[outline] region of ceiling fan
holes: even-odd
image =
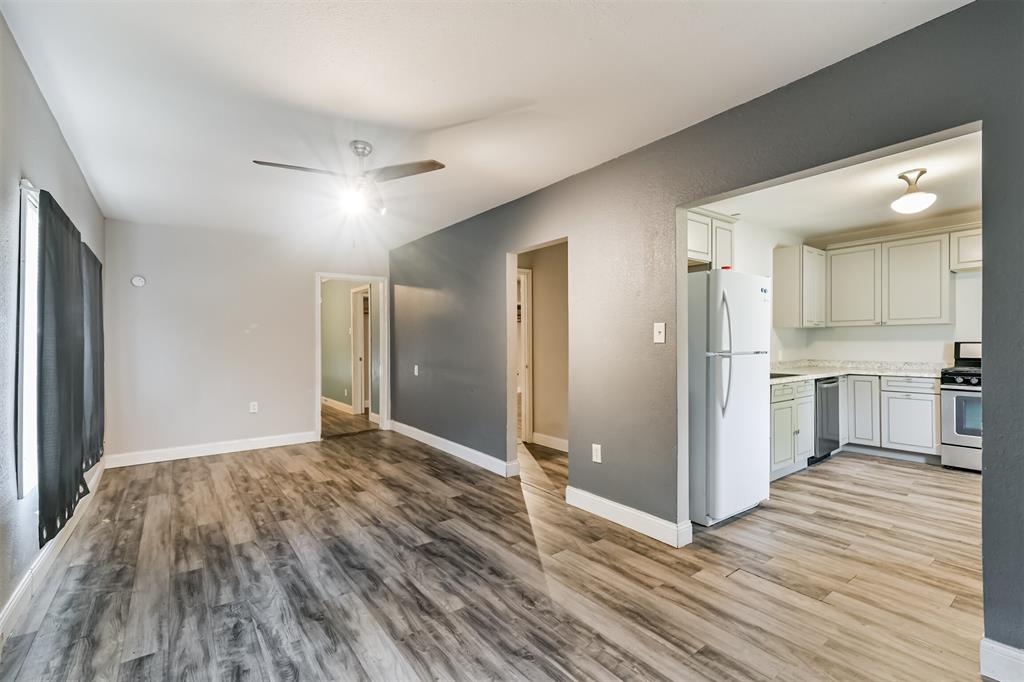
[[[354,154],[359,158],[360,173],[354,176],[340,172],[289,164],[258,160],[252,162],[258,165],[338,177],[347,179],[350,183],[341,191],[340,202],[342,207],[348,214],[359,214],[370,208],[382,215],[387,211],[376,184],[445,168],[445,164],[432,159],[387,166],[368,170],[364,169],[365,160],[373,151],[372,143],[362,140],[352,140],[349,145]]]

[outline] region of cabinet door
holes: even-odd
[[[849,443],[849,406],[848,377],[844,376],[839,378],[839,442],[841,447]]]
[[[932,394],[881,392],[881,447],[930,454],[938,454],[940,434],[940,409],[939,396]]]
[[[815,398],[812,396],[796,400],[794,410],[796,420],[794,429],[795,433],[794,458],[800,460],[814,455],[816,423],[815,418]]]
[[[848,399],[849,415],[848,420],[849,442],[852,443],[880,447],[881,443],[879,428],[880,423],[879,400],[879,376],[868,376],[854,375],[848,377]]]
[[[806,246],[805,245],[802,249],[802,313],[803,317],[802,326],[807,327],[823,327],[826,323],[826,252]]]
[[[712,225],[714,238],[712,268],[718,268],[733,265],[733,225],[716,219],[712,219]]]
[[[881,244],[868,245],[831,250],[827,252],[827,294],[828,326],[864,326],[881,324]]]
[[[883,293],[882,324],[943,324],[951,322],[949,256],[949,234],[941,234],[889,242],[882,244],[882,289]]]
[[[950,233],[950,270],[955,271],[980,269],[982,265],[982,232],[980,228],[954,232]]]
[[[708,262],[712,262],[712,242],[711,219],[705,216],[687,212],[687,244],[688,258]]]
[[[795,462],[795,436],[794,432],[795,428],[794,400],[771,404],[771,467],[773,471],[790,465]]]

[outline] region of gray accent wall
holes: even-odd
[[[986,636],[1024,649],[1024,419],[1024,317],[1018,313],[1024,296],[1024,93],[1024,3],[985,0],[971,4],[775,91],[614,160],[397,249],[390,256],[393,304],[393,416],[398,421],[504,459],[506,406],[505,254],[568,236],[570,485],[672,521],[677,518],[676,340],[682,333],[675,316],[676,289],[674,208],[975,121],[984,121],[984,188],[986,427],[983,515]],[[668,322],[668,344],[651,344],[651,324]],[[590,442],[603,443],[603,464],[590,463]],[[630,396],[630,410],[610,398],[610,394]],[[412,364],[420,364],[420,376],[413,377]]]
[[[19,183],[22,178],[30,179],[36,187],[50,191],[81,232],[83,240],[101,261],[105,260],[104,219],[79,167],[31,74],[4,20],[0,17],[0,485],[0,609],[7,602],[15,588],[39,553],[37,520],[38,500],[34,492],[21,501],[17,499],[14,440],[18,289],[19,210]]]

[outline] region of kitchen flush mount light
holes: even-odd
[[[936,200],[936,194],[922,191],[918,188],[918,183],[923,175],[927,172],[925,168],[918,168],[901,173],[898,177],[906,182],[908,186],[905,193],[891,203],[891,207],[895,212],[903,214],[912,214],[921,212],[930,207]]]

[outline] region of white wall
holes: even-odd
[[[785,231],[759,226],[748,221],[739,220],[734,225],[734,266],[736,270],[765,276],[772,276],[773,251],[776,246],[788,246],[804,243],[801,238]],[[805,347],[806,341],[806,331],[802,329],[784,328],[773,328],[771,344],[771,357],[773,361],[784,359],[788,349]]]
[[[185,229],[107,221],[106,327],[107,331],[107,453],[112,454],[313,431],[315,427],[315,313],[317,304],[316,271],[366,275],[386,275],[386,255],[383,249],[353,251],[348,240],[289,228],[277,237],[240,231]],[[135,289],[128,282],[134,273],[146,276],[147,286]],[[248,414],[249,401],[259,401],[259,414]]]
[[[982,281],[980,272],[954,273],[951,295],[954,307],[954,325],[923,325],[821,328],[806,330],[804,345],[791,344],[784,347],[783,360],[815,359],[836,360],[939,362],[951,364],[953,359],[953,342],[957,340],[972,341],[981,340]]]
[[[22,500],[17,499],[13,433],[15,404],[17,291],[19,235],[19,180],[26,177],[38,188],[50,191],[81,232],[83,239],[101,261],[105,261],[103,217],[78,165],[18,49],[4,20],[0,16],[0,321],[0,468],[0,609],[38,554],[38,500],[34,493]]]

